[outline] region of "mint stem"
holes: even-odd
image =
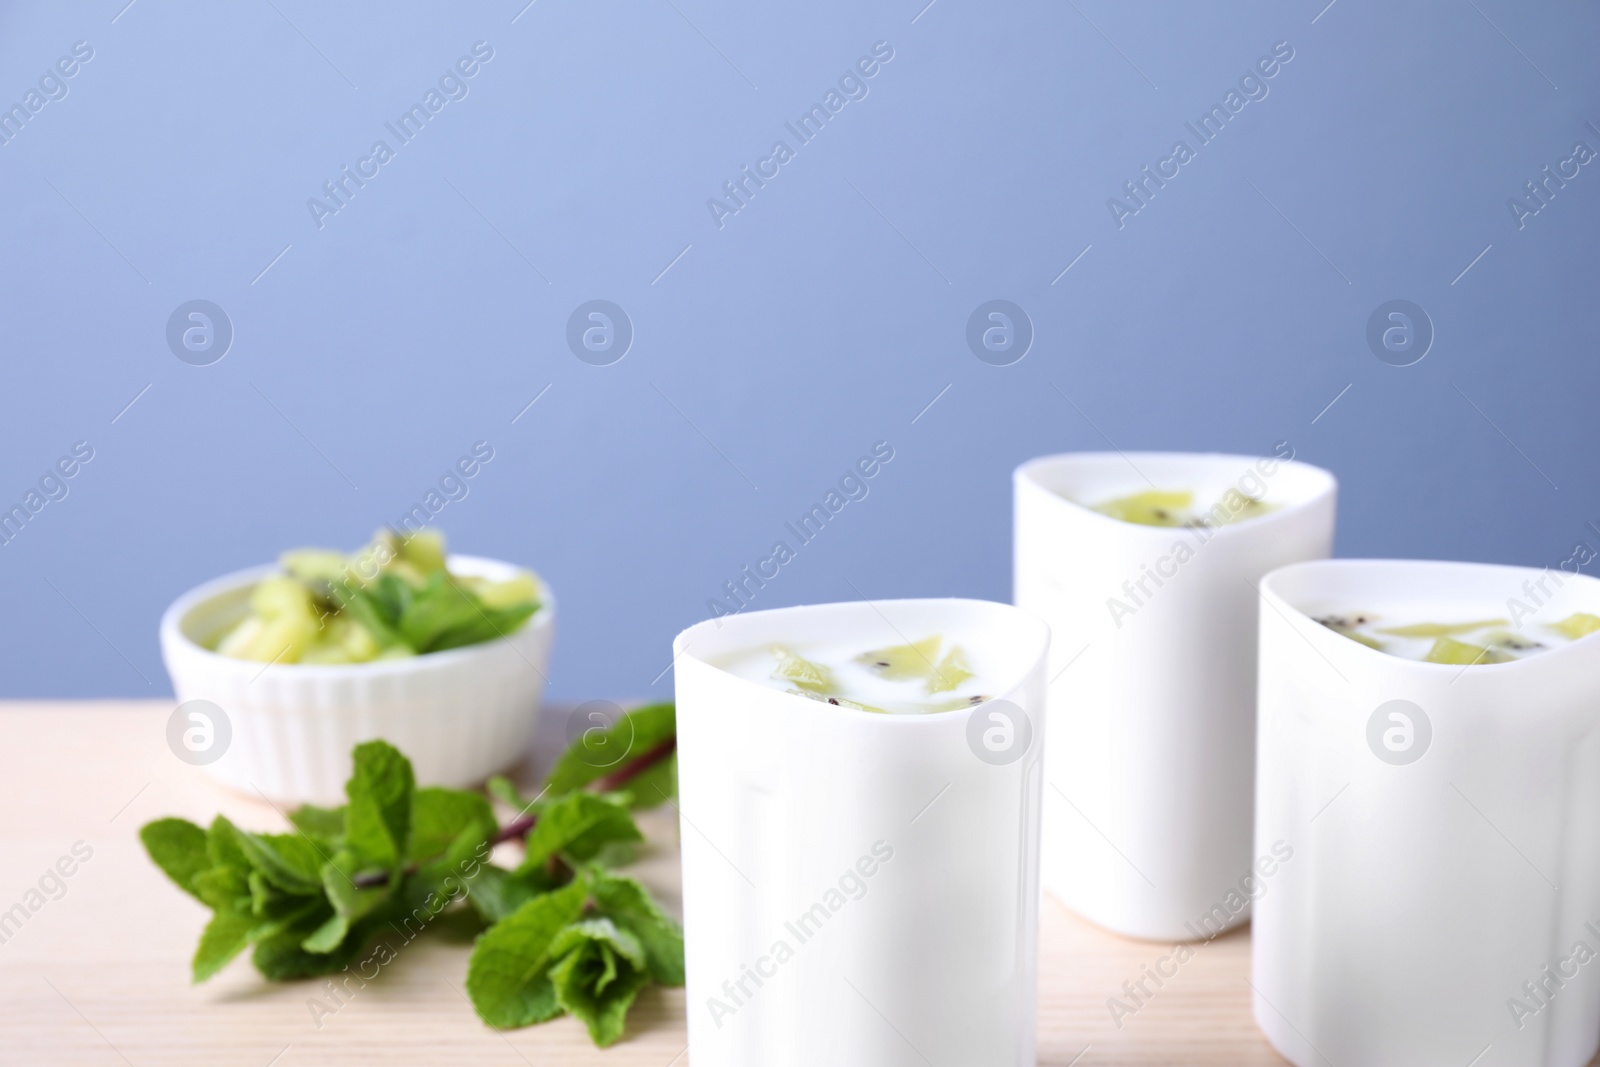
[[[598,792],[609,792],[614,791],[675,751],[676,736],[665,740],[647,751],[636,760],[623,766],[611,774],[598,779],[594,784]]]

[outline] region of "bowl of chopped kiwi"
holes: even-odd
[[[379,737],[411,755],[420,785],[473,785],[517,760],[528,748],[540,706],[556,609],[549,588],[532,571],[493,559],[447,554],[442,535],[430,529],[404,535],[385,529],[355,553],[309,548],[284,553],[277,564],[236,572],[191,590],[169,607],[161,622],[162,653],[179,702],[205,701],[216,707],[195,706],[216,723],[206,731],[214,748],[194,758],[225,785],[278,800],[332,804],[341,800],[354,744]]]

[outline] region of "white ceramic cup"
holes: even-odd
[[[1333,538],[1336,482],[1325,470],[1280,458],[1178,453],[1076,453],[1036,458],[1015,471],[1015,603],[1043,618],[1053,629],[1043,853],[1044,886],[1066,905],[1104,928],[1143,939],[1188,940],[1211,936],[1248,918],[1248,904],[1231,895],[1256,858],[1251,853],[1258,580],[1275,566],[1329,555]],[[1154,488],[1192,490],[1200,507],[1234,489],[1277,506],[1266,515],[1212,529],[1162,528],[1121,522],[1083,506]],[[1227,922],[1205,921],[1226,901]]]
[[[342,804],[354,745],[379,737],[409,756],[419,784],[461,787],[476,784],[518,760],[528,750],[540,707],[553,632],[555,604],[548,588],[538,579],[541,607],[523,626],[506,638],[412,658],[353,664],[268,664],[218,655],[203,644],[246,616],[251,589],[262,579],[282,572],[270,565],[226,575],[189,591],[167,608],[160,625],[161,650],[179,704],[201,699],[216,704],[226,718],[226,749],[204,768],[221,783],[245,794],[296,803]],[[447,563],[452,572],[505,581],[521,571],[512,564],[477,557],[452,555]]]
[[[952,599],[857,602],[764,611],[705,621],[675,639],[678,741],[690,1058],[696,1067],[921,1067],[930,1062],[997,1067],[1033,1067],[1035,1040],[1039,804],[1042,779],[1044,664],[1050,635],[1043,623],[1005,604]],[[932,632],[959,635],[967,648],[982,644],[996,700],[973,709],[930,714],[874,714],[799,697],[714,667],[718,657],[771,643],[832,644],[859,636],[863,649],[899,644]],[[1008,739],[996,748],[979,739],[998,722]]]
[[[1410,603],[1421,614],[1398,621],[1458,621],[1484,609],[1519,622],[1525,636],[1580,610],[1600,615],[1600,580],[1574,574],[1468,563],[1338,560],[1289,566],[1263,581],[1256,846],[1288,841],[1295,857],[1265,882],[1253,923],[1254,1016],[1273,1045],[1298,1067],[1392,1067],[1475,1062],[1475,1067],[1579,1067],[1600,1049],[1600,729],[1600,637],[1592,636],[1510,663],[1464,667],[1406,660],[1365,647],[1313,621],[1329,612],[1376,611],[1389,618]],[[1426,619],[1454,606],[1454,618]]]

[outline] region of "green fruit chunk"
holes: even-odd
[[[801,688],[817,693],[822,693],[834,688],[834,682],[827,668],[811,662],[780,646],[774,646],[771,650],[778,663],[770,677],[786,680]]]
[[[1316,619],[1318,623],[1349,639],[1380,652],[1385,650],[1383,644],[1369,635],[1359,632],[1357,628],[1368,624],[1373,618],[1364,614],[1350,616],[1328,616]]]
[[[926,710],[931,713],[937,713],[970,708],[993,698],[986,695],[975,695],[967,697],[958,697],[930,703],[926,706]]]
[[[1091,509],[1121,521],[1143,525],[1166,527],[1185,526],[1190,520],[1188,512],[1194,502],[1191,492],[1151,490],[1094,505]]]
[[[921,678],[931,679],[935,670],[935,662],[943,639],[936,634],[917,642],[866,652],[855,658],[856,662],[866,665],[880,676],[890,680],[900,680]]]
[[[1600,617],[1592,614],[1580,612],[1569,616],[1560,622],[1551,625],[1551,629],[1555,630],[1571,640],[1576,640],[1582,637],[1600,630]]]
[[[259,582],[252,592],[250,599],[250,607],[255,614],[268,619],[284,617],[313,617],[313,606],[310,592],[300,581],[286,577],[270,577]]]
[[[283,553],[280,557],[280,565],[293,577],[304,583],[337,582],[349,577],[349,558],[342,553],[323,549],[300,549]]]
[[[1490,633],[1484,637],[1484,641],[1487,645],[1513,652],[1525,652],[1545,647],[1542,643],[1509,631],[1502,630]]]
[[[973,676],[962,650],[959,646],[953,644],[934,669],[932,676],[927,680],[927,692],[932,694],[954,690]]]
[[[444,536],[436,530],[424,529],[399,540],[397,548],[400,560],[408,563],[423,575],[444,571],[446,566],[446,553]]]
[[[1277,505],[1245,496],[1236,490],[1230,490],[1221,503],[1212,509],[1206,518],[1223,525],[1240,522],[1259,517],[1276,510]],[[1236,504],[1233,501],[1236,496],[1240,502]]]
[[[791,688],[785,691],[791,695],[801,696],[812,700],[837,706],[849,707],[856,710],[878,714],[891,714],[886,709],[861,703],[840,697],[826,695],[822,693]]]
[[[1421,623],[1398,627],[1384,629],[1379,632],[1395,636],[1416,638],[1444,637],[1462,634],[1492,626],[1504,626],[1509,624],[1505,619],[1488,619],[1476,621],[1459,623]]]
[[[1448,636],[1440,636],[1423,659],[1427,662],[1456,665],[1493,664],[1509,662],[1514,658],[1502,652],[1492,649],[1460,642]]]
[[[524,573],[504,581],[490,581],[482,579],[466,579],[469,585],[485,606],[495,608],[507,608],[529,603],[537,603],[540,591],[531,575]]]

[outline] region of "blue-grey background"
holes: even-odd
[[[307,542],[352,548],[422,498],[477,440],[495,457],[436,520],[457,548],[538,568],[561,600],[552,692],[567,699],[667,694],[669,642],[879,440],[895,449],[884,470],[754,598],[757,606],[925,593],[1009,597],[1009,471],[1028,456],[1073,448],[1271,450],[1281,440],[1342,479],[1338,553],[1560,564],[1581,540],[1599,549],[1595,249],[1600,163],[1586,165],[1521,229],[1506,202],[1582,142],[1600,150],[1600,8],[1588,0],[1302,0],[1221,5],[845,0],[779,6],[696,0],[316,4],[305,0],[100,0],[0,8],[0,105],[18,101],[79,40],[95,54],[0,152],[4,363],[0,368],[0,502],[9,507],[80,440],[95,456],[0,552],[0,692],[8,696],[153,696],[170,692],[155,640],[159,611],[192,584]],[[1197,157],[1119,229],[1106,202],[1157,161],[1279,41],[1295,56]],[[968,315],[993,297],[1021,305],[1037,333],[1027,357],[1008,367],[981,363],[964,340]],[[1437,333],[1426,359],[1405,368],[1379,361],[1364,338],[1373,309],[1397,297],[1421,305]],[[626,358],[604,368],[579,361],[564,339],[572,310],[597,297],[622,306],[637,332]],[[167,318],[192,298],[220,304],[236,332],[225,359],[192,367],[167,348]],[[494,56],[409,145],[384,130],[480,40]],[[785,130],[881,40],[894,55],[810,145]],[[719,230],[705,202],[782,138],[797,156]],[[382,138],[396,156],[319,229],[306,202]]]

